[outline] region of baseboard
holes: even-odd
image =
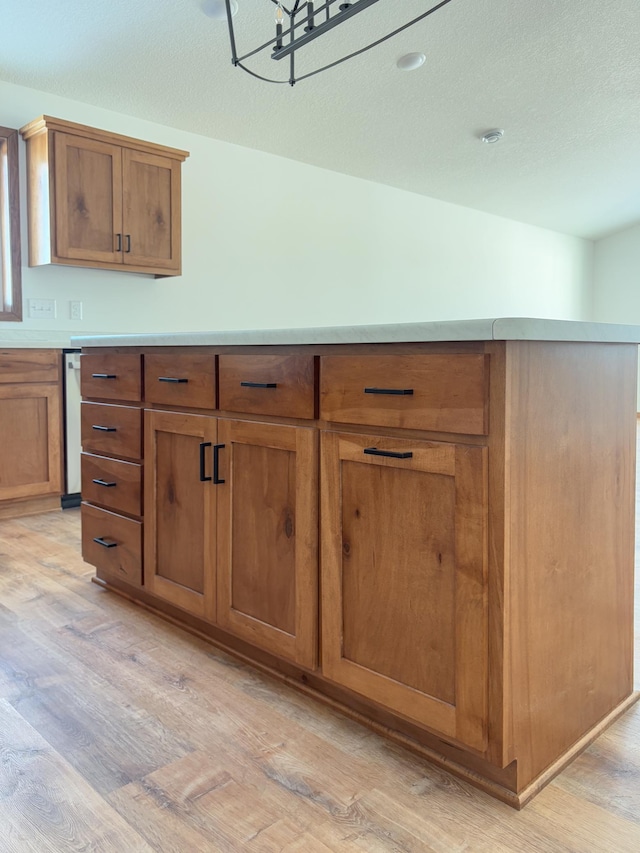
[[[61,507],[63,510],[71,508],[79,507],[81,504],[81,493],[75,493],[62,495],[61,500]]]
[[[0,519],[8,519],[37,514],[46,512],[57,511],[61,510],[60,495],[58,495],[0,502]]]

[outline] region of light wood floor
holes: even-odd
[[[196,853],[200,851],[385,853],[391,851],[562,853],[638,853],[640,849],[640,705],[636,705],[520,813],[431,766],[346,719],[241,664],[191,636],[90,583],[91,570],[79,557],[79,512],[71,511],[0,522],[0,851],[10,853],[61,851]]]

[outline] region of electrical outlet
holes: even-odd
[[[75,320],[83,320],[83,305],[81,301],[72,300],[69,304],[69,313],[70,319]]]
[[[38,299],[30,298],[28,301],[28,317],[36,319],[56,319],[56,301],[53,299]]]

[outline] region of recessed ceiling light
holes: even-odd
[[[497,143],[501,141],[504,135],[504,130],[500,129],[494,129],[486,132],[481,138],[483,143],[489,144],[493,144]]]
[[[396,63],[397,68],[404,71],[410,71],[415,70],[424,64],[426,57],[423,53],[413,52],[404,55],[399,58]]]
[[[226,21],[226,4],[225,0],[202,0],[201,7],[203,12],[209,17],[215,20],[222,21]],[[238,10],[238,5],[237,0],[230,0],[231,12],[234,17]]]

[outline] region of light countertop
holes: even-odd
[[[393,324],[303,328],[112,335],[71,336],[71,345],[77,347],[140,346],[275,345],[436,342],[503,340],[582,341],[640,343],[640,326],[591,322],[528,318],[490,318],[482,319]]]
[[[36,348],[43,349],[64,349],[76,346],[71,343],[72,331],[45,331],[14,329],[3,329],[0,323],[0,349],[32,349]]]

